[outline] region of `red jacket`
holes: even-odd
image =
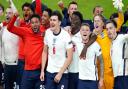
[[[24,61],[25,57],[24,52],[24,42],[21,37],[19,40],[19,59]],[[26,22],[22,19],[21,18],[19,26],[22,27],[28,27],[29,29],[30,25],[30,22],[26,23],[28,22]]]
[[[44,39],[44,35],[45,31],[44,27],[40,26],[40,30],[39,33],[35,34],[33,32],[31,28],[22,27],[18,27],[14,26],[14,23],[17,17],[14,16],[8,25],[8,27],[7,27],[9,31],[20,36],[23,40],[24,42],[24,46],[25,62],[25,70],[34,70],[39,69],[41,68],[41,64],[42,54],[44,42],[43,43]]]

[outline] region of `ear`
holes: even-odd
[[[69,14],[69,7],[67,13]]]
[[[59,25],[61,25],[61,21],[59,21]]]

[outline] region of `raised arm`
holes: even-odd
[[[61,0],[58,2],[59,9],[60,8],[61,9],[64,16],[64,17],[68,17],[68,9],[64,6],[64,2]]]
[[[121,27],[124,22],[124,15],[121,8],[120,10],[119,8],[118,13],[117,26],[117,32],[119,32]]]
[[[42,9],[41,0],[35,0],[36,4],[35,13],[41,16],[42,16]]]
[[[13,33],[17,35],[22,37],[23,36],[27,34],[28,32],[27,28],[23,27],[18,27],[14,26],[14,24],[18,16],[14,15],[10,22],[9,23],[7,27],[8,30]]]

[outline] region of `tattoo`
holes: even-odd
[[[104,76],[104,64],[102,54],[99,56],[98,55],[99,62],[100,60],[100,78],[103,78]]]

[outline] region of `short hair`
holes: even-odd
[[[48,12],[49,17],[51,17],[52,11],[50,8],[46,8],[44,11]]]
[[[99,16],[105,24],[105,21],[106,23],[104,16],[100,14],[98,14],[94,16],[93,19],[94,22],[94,18],[97,16]]]
[[[74,11],[72,15],[74,15],[78,16],[82,24],[83,20],[83,16],[79,11],[75,11],[75,13]]]
[[[23,11],[24,7],[29,7],[31,9],[30,5],[31,7],[31,4],[27,2],[26,2],[22,5],[22,9]]]
[[[61,13],[57,10],[56,10],[52,12],[51,16],[57,16],[60,22],[61,20],[62,22],[62,17]]]
[[[93,14],[95,12],[96,8],[103,8],[99,5],[95,6],[93,9]]]
[[[69,8],[71,4],[79,5],[76,3],[78,2],[72,1],[71,1],[68,6],[68,8]]]
[[[4,7],[1,3],[0,6],[2,9],[4,13]]]
[[[106,21],[105,25],[106,23],[106,25],[110,23],[112,23],[116,29],[117,27],[117,23],[113,20],[110,20]]]
[[[113,13],[110,17],[111,20],[115,18],[118,18],[118,13]]]
[[[91,28],[89,24],[87,23],[82,23],[81,26],[88,26],[90,29],[91,31]]]
[[[40,16],[38,14],[34,14],[30,17],[30,21],[32,18],[38,18],[40,21]]]

